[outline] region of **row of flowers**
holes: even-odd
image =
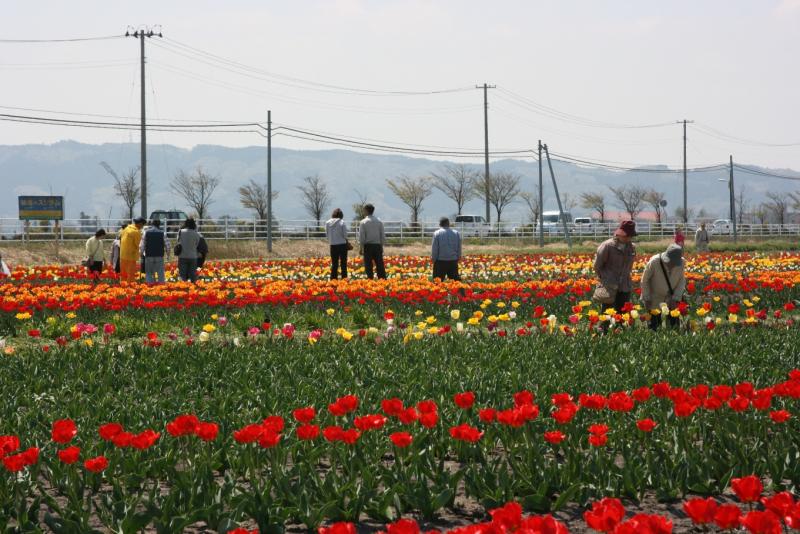
[[[94,285],[59,276],[59,271],[47,267],[16,270],[10,281],[0,281],[0,311],[8,313],[33,313],[41,311],[112,310],[182,310],[201,307],[220,307],[239,308],[256,305],[295,305],[308,303],[333,304],[348,303],[447,304],[454,302],[480,302],[487,298],[495,300],[545,300],[571,296],[579,300],[588,297],[593,289],[594,277],[588,257],[550,256],[496,256],[491,261],[509,265],[505,271],[486,267],[485,276],[465,276],[465,282],[440,283],[398,272],[396,277],[383,281],[355,279],[332,281],[313,276],[301,260],[272,262],[266,266],[257,262],[218,265],[219,272],[238,271],[238,276],[213,276],[199,284],[177,283],[154,285],[105,282]],[[690,294],[713,294],[780,293],[800,284],[799,255],[782,254],[771,256],[741,256],[696,259],[703,268],[689,272],[687,288]],[[485,266],[490,259],[473,260],[472,264]],[[283,274],[273,277],[254,273],[268,273],[274,270]],[[402,265],[422,259],[404,258]],[[526,272],[524,265],[536,267]]]
[[[793,417],[786,408],[774,409],[775,399],[800,399],[800,369],[790,371],[788,380],[763,388],[757,388],[747,381],[732,386],[699,384],[686,389],[661,382],[629,391],[617,391],[606,395],[595,393],[580,393],[576,398],[566,392],[551,394],[549,416],[555,424],[563,427],[573,421],[580,411],[588,411],[596,415],[633,413],[637,407],[655,399],[668,400],[664,422],[669,420],[669,414],[678,419],[691,417],[698,409],[713,413],[724,408],[733,413],[742,413],[751,410],[767,412],[772,423],[782,426]],[[413,424],[430,430],[440,424],[440,407],[434,400],[424,400],[411,405],[396,397],[381,400],[381,413],[355,414],[361,404],[359,398],[351,394],[341,397],[327,406],[327,412],[338,424],[322,426],[315,421],[319,414],[314,406],[295,408],[291,416],[296,425],[293,432],[299,441],[311,441],[322,437],[329,443],[356,444],[364,433],[384,429],[393,417],[396,421],[395,430],[387,438],[397,450],[407,448],[414,442]],[[484,438],[484,430],[469,421],[471,414],[477,413],[477,419],[484,429],[494,424],[511,428],[519,428],[540,417],[541,409],[533,392],[524,390],[513,394],[513,404],[510,408],[478,407],[475,393],[468,391],[455,394],[453,400],[454,418],[461,423],[449,427],[448,432],[452,440],[474,443]],[[246,425],[233,432],[233,440],[239,444],[257,443],[262,448],[275,448],[283,439],[287,423],[283,416],[271,415],[259,422]],[[100,438],[118,448],[149,449],[159,441],[162,433],[149,428],[136,433],[126,430],[121,423],[112,422],[100,426],[97,431]],[[173,437],[194,436],[205,442],[216,441],[221,427],[218,423],[200,420],[196,415],[184,413],[165,425],[166,432]],[[17,453],[22,441],[15,435],[2,435],[0,439],[0,456],[7,471],[16,472],[39,461],[39,448],[33,447]],[[78,426],[71,418],[52,422],[51,439],[57,445],[69,445],[78,435]],[[604,447],[608,442],[612,427],[602,422],[596,422],[587,426],[584,436],[591,447]],[[74,445],[57,451],[59,461],[72,465],[80,459],[81,449]],[[545,442],[557,446],[568,438],[568,434],[557,428],[543,431],[541,437]],[[651,433],[661,424],[648,416],[635,420],[635,428],[644,435]],[[109,464],[105,455],[85,459],[84,466],[89,471],[102,472]],[[631,431],[623,427],[619,430],[624,434]]]
[[[742,527],[752,534],[782,534],[784,527],[800,531],[800,504],[790,492],[782,492],[769,496],[763,496],[763,484],[757,475],[731,479],[731,489],[746,509],[735,503],[720,504],[716,498],[692,498],[683,502],[681,508],[693,524],[705,530],[715,527],[724,531],[730,531]],[[664,515],[639,513],[628,516],[622,501],[612,497],[607,497],[593,503],[583,514],[584,523],[591,531],[613,534],[670,534],[673,530],[673,518]],[[569,530],[566,524],[549,515],[523,515],[523,508],[519,503],[512,501],[501,507],[489,510],[490,521],[449,530],[449,534],[568,534]],[[415,519],[402,519],[387,526],[380,534],[421,534],[422,530]],[[317,529],[320,534],[356,534],[355,523],[341,522]],[[251,534],[256,531],[237,529],[232,534]],[[441,534],[439,530],[427,530],[424,534]]]
[[[479,280],[513,277],[557,278],[564,277],[579,278],[592,276],[594,256],[590,254],[493,254],[489,255],[468,255],[460,261],[460,271],[466,278]],[[330,260],[324,257],[309,257],[286,260],[262,260],[209,262],[203,266],[203,275],[209,278],[227,280],[296,280],[299,273],[303,273],[303,277],[324,280],[329,276]],[[800,254],[784,252],[779,254],[747,253],[728,254],[720,253],[707,253],[693,254],[688,258],[686,269],[689,276],[703,278],[713,275],[722,280],[731,280],[734,272],[741,273],[800,270]],[[91,278],[83,267],[76,265],[20,266],[14,268],[9,279],[19,282],[38,282],[58,280],[80,280],[87,281]],[[430,258],[423,256],[386,256],[387,271],[390,276],[417,277],[428,277],[431,271]],[[649,258],[649,254],[640,254],[634,264],[634,271],[640,273]],[[176,263],[170,263],[167,270],[169,279],[178,280]],[[109,270],[101,278],[115,278],[116,274]],[[353,266],[355,271],[359,271],[360,263]]]
[[[502,337],[553,333],[571,335],[581,332],[606,332],[610,326],[625,329],[648,326],[652,317],[667,316],[678,319],[690,330],[713,332],[718,326],[729,327],[762,325],[777,328],[790,328],[800,324],[796,303],[790,301],[775,309],[759,307],[760,298],[755,296],[740,302],[720,303],[720,297],[705,300],[694,309],[683,301],[670,311],[663,302],[660,308],[645,310],[639,305],[628,303],[620,310],[609,308],[595,308],[590,301],[578,301],[573,303],[566,318],[548,313],[544,306],[523,306],[519,301],[503,302],[484,299],[477,310],[463,313],[459,308],[451,309],[445,317],[424,314],[420,309],[401,320],[391,309],[383,312],[383,327],[354,328],[335,325],[337,321],[347,324],[350,306],[325,309],[332,325],[329,330],[319,327],[300,332],[292,322],[279,325],[265,323],[243,327],[238,312],[230,319],[226,315],[212,314],[207,323],[195,331],[188,326],[172,332],[149,331],[142,336],[145,346],[157,347],[166,342],[182,342],[191,346],[196,341],[207,342],[215,338],[235,345],[266,339],[304,339],[313,345],[322,340],[340,339],[348,342],[356,338],[379,342],[393,336],[401,336],[404,342],[435,336],[477,333],[490,334]],[[50,351],[52,343],[63,348],[73,340],[93,347],[95,342],[108,344],[115,339],[117,325],[105,322],[102,326],[81,322],[65,325],[63,319],[50,314],[41,327],[27,328],[27,338],[41,341],[41,350]],[[16,313],[16,321],[29,322],[34,316],[28,312]],[[16,349],[0,341],[5,354],[12,354]],[[76,318],[75,312],[67,312],[65,319]]]

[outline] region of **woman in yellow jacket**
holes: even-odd
[[[122,281],[136,281],[139,273],[138,262],[140,258],[139,251],[139,245],[141,241],[142,234],[141,230],[145,222],[145,218],[137,217],[134,221],[121,231],[120,238],[120,277]]]

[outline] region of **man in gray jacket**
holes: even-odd
[[[443,281],[446,277],[452,280],[460,280],[458,269],[458,262],[462,255],[462,242],[460,234],[455,230],[450,227],[450,220],[446,217],[442,217],[439,222],[440,228],[433,235],[431,252],[431,256],[433,263],[433,279],[437,278]]]
[[[366,204],[364,207],[367,216],[359,222],[359,242],[363,258],[365,271],[368,278],[373,279],[373,262],[379,279],[385,279],[386,275],[383,257],[383,248],[386,239],[383,222],[373,216],[375,208],[372,204]]]

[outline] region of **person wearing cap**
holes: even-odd
[[[139,273],[138,262],[140,258],[139,247],[142,236],[142,229],[146,221],[143,217],[138,217],[120,233],[120,276],[122,281],[127,281],[131,282],[136,280]]]
[[[702,222],[695,233],[695,244],[697,252],[708,252],[709,248],[709,240],[710,242],[709,234],[706,228],[706,223]]]
[[[605,288],[615,292],[613,307],[616,311],[620,311],[626,303],[630,301],[632,286],[631,273],[636,252],[632,240],[637,234],[634,220],[627,220],[622,222],[611,238],[601,243],[597,250],[594,265],[594,270],[600,282]]]
[[[438,279],[443,281],[447,278],[458,281],[460,278],[458,270],[458,262],[462,255],[462,242],[461,237],[457,231],[451,228],[449,218],[443,216],[439,222],[440,228],[434,232],[432,240],[431,255],[433,263],[433,278]]]
[[[673,310],[682,299],[685,291],[686,281],[684,273],[683,248],[676,244],[670,244],[665,252],[652,256],[646,265],[641,281],[641,299],[647,312],[651,312],[657,309],[662,311],[656,314],[651,313],[650,328],[656,330],[661,325],[663,312],[667,310]],[[666,313],[669,326],[678,326],[679,319]]]

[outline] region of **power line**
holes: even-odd
[[[648,168],[644,166],[630,166],[614,165],[602,162],[564,154],[551,153],[554,160],[570,163],[574,163],[604,168],[612,170],[664,174],[674,174],[683,173],[683,169],[658,169]],[[687,169],[688,172],[706,172],[720,170],[728,167],[724,164],[712,165]]]
[[[753,140],[738,137],[727,134],[704,124],[697,124],[695,126],[700,133],[725,141],[731,141],[740,144],[770,147],[785,147],[800,146],[800,142],[792,143],[772,143]]]
[[[0,106],[0,109],[35,112],[40,113],[50,113],[60,115],[67,115],[85,117],[105,118],[116,119],[125,119],[134,120],[139,118],[128,115],[113,115],[89,113],[77,112],[70,112],[39,108],[20,107],[8,106]],[[246,123],[246,121],[231,120],[189,119],[158,118],[159,121],[170,122],[194,122],[217,123]]]
[[[570,122],[583,126],[600,128],[619,129],[636,129],[659,128],[674,124],[671,122],[664,122],[648,124],[629,124],[605,122],[570,114],[539,103],[502,87],[498,90],[509,96],[514,101],[508,100],[511,103],[530,111],[563,121]]]
[[[123,35],[112,35],[110,36],[87,37],[81,38],[51,39],[0,39],[0,43],[7,43],[11,44],[16,43],[57,43],[76,42],[95,41],[116,39],[126,37]]]
[[[169,38],[164,38],[167,42],[188,52],[205,57],[216,62],[234,66],[240,69],[297,84],[303,85],[305,89],[326,92],[336,91],[367,96],[420,96],[445,94],[470,91],[470,86],[428,90],[381,90],[351,87],[312,81],[300,78],[288,76],[267,71],[213,54]]]
[[[782,175],[759,170],[751,168],[736,164],[733,165],[734,168],[746,173],[768,177],[787,180],[800,181],[800,176],[794,176]]]
[[[444,108],[369,108],[337,104],[288,96],[212,79],[196,73],[158,61],[150,61],[150,65],[197,81],[206,84],[253,96],[285,102],[291,104],[317,108],[360,113],[384,115],[426,115],[450,113],[462,113],[466,111],[472,111],[478,107],[474,105]]]

